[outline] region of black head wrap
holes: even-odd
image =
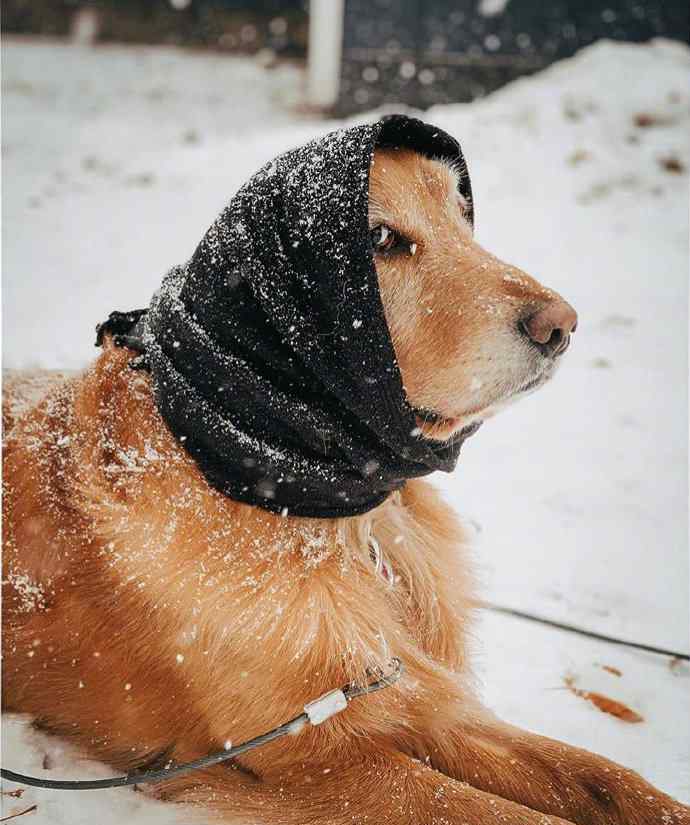
[[[464,434],[443,443],[422,438],[404,391],[380,297],[368,225],[369,170],[375,147],[404,147],[451,162],[458,168],[461,193],[471,206],[470,183],[459,144],[445,132],[415,119],[396,114],[371,124],[339,130],[286,153],[267,164],[240,189],[207,232],[188,263],[170,270],[146,311],[117,317],[139,318],[136,335],[119,339],[130,346],[138,339],[152,377],[156,404],[168,427],[195,460],[210,484],[231,498],[285,514],[326,518],[357,515],[374,508],[409,478],[455,467]]]

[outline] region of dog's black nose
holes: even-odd
[[[546,305],[535,313],[520,322],[520,328],[535,345],[548,357],[556,357],[564,353],[570,342],[570,336],[577,328],[577,313],[569,304],[561,299],[557,299]]]

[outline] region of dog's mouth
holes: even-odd
[[[541,374],[536,377],[524,383],[513,392],[510,397],[514,398],[532,392],[545,384],[550,380],[551,374]]]
[[[548,382],[553,377],[554,369],[546,369],[531,377],[514,388],[503,397],[484,405],[466,411],[462,414],[457,416],[449,416],[432,409],[415,407],[414,411],[419,434],[425,438],[438,441],[458,440],[462,442],[474,434],[486,418],[490,418],[507,405],[525,395],[532,393]]]
[[[519,396],[534,391],[550,381],[556,370],[556,365],[550,364],[548,368],[544,369],[521,385],[513,394],[515,396]]]
[[[453,440],[463,442],[468,438],[475,434],[483,423],[481,419],[463,427],[453,435]]]
[[[475,420],[464,426],[460,426],[463,419],[447,417],[435,411],[424,408],[414,408],[418,428],[421,435],[432,440],[445,441],[450,440],[463,442],[477,431],[483,422],[482,420]]]

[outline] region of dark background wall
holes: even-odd
[[[640,42],[659,35],[686,40],[690,32],[688,0],[469,0],[346,0],[340,98],[335,108],[342,115],[389,102],[405,103],[423,108],[433,104],[471,100],[492,90],[521,74],[533,72],[602,37]],[[80,11],[89,10],[97,16],[96,40],[200,46],[243,53],[265,50],[274,55],[305,58],[308,44],[308,0],[3,0],[2,27],[4,32],[70,35]]]
[[[686,40],[690,31],[688,0],[555,0],[546,3],[533,0],[421,0],[346,0],[344,47],[339,109],[350,112],[394,100],[424,107],[434,104],[471,100],[494,89],[520,74],[533,72],[603,37],[640,42],[659,35]]]
[[[86,9],[96,13],[98,22],[97,40],[103,42],[114,41],[144,43],[161,43],[206,47],[243,53],[252,53],[267,47],[277,53],[304,57],[306,53],[308,27],[307,0],[2,0],[2,30],[7,33],[67,36],[72,33],[78,13]]]

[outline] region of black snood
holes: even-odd
[[[137,336],[151,375],[157,407],[168,427],[195,460],[209,483],[230,498],[283,514],[327,518],[358,515],[375,507],[409,478],[455,467],[464,434],[443,443],[422,439],[405,394],[380,299],[368,224],[369,169],[375,147],[406,147],[433,158],[449,159],[460,171],[461,193],[471,205],[470,183],[459,144],[446,133],[418,120],[396,114],[371,124],[339,130],[286,153],[267,164],[240,189],[207,232],[189,262],[168,272],[147,311],[125,316],[138,321],[133,337],[121,339],[129,346]]]

